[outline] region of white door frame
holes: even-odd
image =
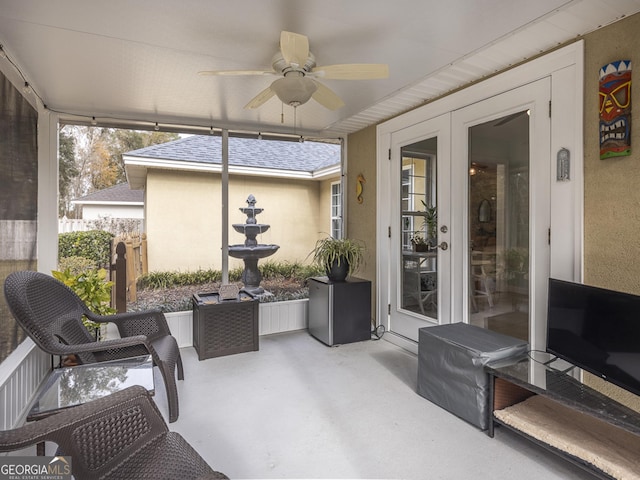
[[[550,276],[568,280],[581,281],[583,269],[583,84],[584,48],[582,40],[574,43],[450,95],[444,97],[381,124],[377,128],[377,225],[376,230],[377,252],[377,280],[378,290],[376,312],[378,323],[388,327],[390,298],[390,245],[389,230],[392,220],[388,206],[391,198],[392,187],[389,156],[392,134],[408,127],[473,104],[499,94],[546,77],[551,77],[552,93],[551,126],[551,157],[562,148],[568,148],[571,156],[571,180],[567,182],[555,181],[555,170],[551,172],[550,184],[551,210],[551,231]],[[383,338],[417,353],[417,343],[389,334]],[[542,331],[546,330],[546,323],[541,321],[537,328]],[[454,291],[452,295],[463,295],[462,291]],[[455,322],[463,320],[452,317],[451,321]]]

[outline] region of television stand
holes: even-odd
[[[489,364],[484,367],[489,375],[489,404],[488,435],[493,437],[496,424],[505,427],[593,473],[600,478],[611,479],[640,477],[640,465],[637,460],[640,456],[640,413],[625,406],[589,387],[564,371],[552,368],[541,359],[525,358]],[[540,358],[549,354],[535,353]]]
[[[548,367],[553,368],[553,363],[557,361],[561,361],[558,356],[553,355],[551,359],[542,362],[543,364],[544,365]],[[570,366],[564,369],[557,369],[563,373],[567,373],[571,372],[577,368],[575,365],[570,365]]]

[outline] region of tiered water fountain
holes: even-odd
[[[245,290],[255,295],[263,294],[265,291],[260,285],[262,278],[261,274],[258,268],[258,260],[272,255],[279,249],[279,245],[269,244],[258,244],[256,236],[267,231],[271,225],[257,223],[256,216],[261,213],[264,209],[255,207],[256,199],[251,193],[247,199],[248,207],[240,208],[240,211],[247,215],[246,223],[242,224],[234,224],[232,225],[236,232],[245,234],[246,239],[243,245],[230,245],[228,249],[230,256],[244,260],[245,267],[242,276]]]

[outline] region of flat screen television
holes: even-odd
[[[547,352],[640,396],[640,296],[629,294],[562,280],[549,279],[549,287],[547,328]]]

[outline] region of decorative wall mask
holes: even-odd
[[[599,78],[599,110],[600,118],[599,127],[600,149],[600,159],[622,156],[627,156],[631,154],[631,60],[620,60],[606,65],[600,69]]]

